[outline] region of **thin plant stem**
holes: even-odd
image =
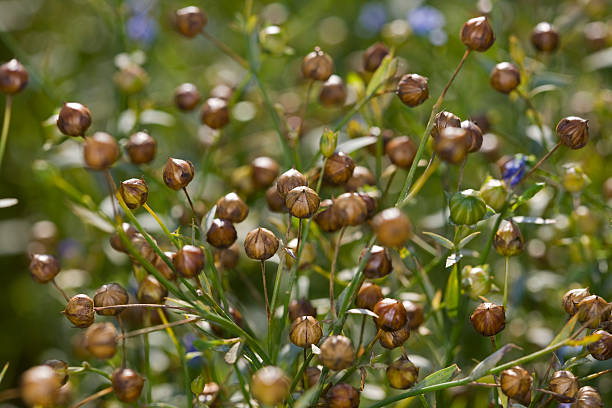
[[[10,123],[12,108],[12,98],[10,94],[6,94],[6,101],[4,113],[2,132],[0,136],[0,171],[5,151],[8,137],[8,132]]]
[[[78,408],[88,403],[106,395],[112,392],[114,388],[110,387],[107,387],[88,397],[80,401],[72,406],[72,408]]]
[[[224,43],[211,34],[203,30],[202,34],[205,38],[211,42],[220,50],[227,55],[244,68],[248,70],[249,69],[249,65],[246,60],[245,60],[237,54],[229,47]]]
[[[334,319],[337,317],[336,312],[334,301],[334,285],[336,265],[342,238],[346,229],[346,226],[343,226],[340,231],[337,237],[336,244],[334,250],[334,254],[332,260],[330,271],[329,298],[330,296],[330,308],[332,319]]]
[[[399,169],[396,169],[389,177],[383,193],[380,200],[381,204],[385,199],[387,195],[393,180],[396,174],[398,173]]]
[[[151,207],[146,203],[144,203],[143,206],[148,213],[155,219],[163,231],[172,243],[178,248],[180,247],[174,236],[173,236],[165,225],[159,217]]]
[[[58,285],[58,284],[54,277],[52,280],[52,283],[57,290],[61,293],[67,302],[71,299],[70,298],[62,288]]]
[[[513,190],[515,190],[522,182],[530,177],[535,171],[538,168],[559,148],[562,144],[561,140],[533,166],[530,170],[516,185]]]
[[[189,408],[192,406],[192,401],[191,382],[188,369],[185,358],[183,350],[183,346],[179,343],[172,329],[172,324],[167,322],[168,321],[163,311],[158,309],[158,313],[161,320],[164,324],[166,330],[169,336],[174,344],[180,359],[183,370],[184,379],[186,396],[186,407]],[[185,319],[195,321],[200,319]]]
[[[186,188],[187,187],[183,187],[182,191],[183,190],[192,211],[192,219],[198,222],[197,217],[198,219],[197,214],[195,208]]]
[[[435,158],[436,156],[434,152],[425,170],[413,185],[410,191],[406,197],[406,202],[417,194],[418,194],[427,181],[439,166],[441,162]]]
[[[266,279],[265,268],[265,261],[261,259],[260,265],[261,263],[261,270],[265,302],[265,308],[268,321],[268,326],[270,325],[271,319],[271,314],[268,295]]]
[[[203,318],[197,317],[195,318],[190,318],[177,321],[170,323],[166,323],[158,325],[148,327],[130,332],[129,332],[124,335],[118,337],[125,338],[134,337],[147,334],[156,331],[165,330],[169,328],[183,325],[193,323]],[[164,321],[166,319],[164,315]],[[161,310],[158,311],[161,312]]]
[[[114,180],[111,173],[110,172],[109,167],[104,170],[106,180],[110,195],[110,197],[112,205],[114,217],[116,220],[120,219],[117,206],[115,202],[116,189],[115,185]]]
[[[172,309],[184,311],[193,313],[197,309],[193,308],[185,307],[169,305],[159,304],[127,304],[123,305],[118,305],[108,306],[94,307],[94,310],[97,311],[117,309],[136,308],[151,308],[168,309]]]
[[[296,254],[299,253],[300,248],[302,239],[302,219],[300,218],[298,222],[297,242],[296,247]]]
[[[612,373],[612,368],[610,369],[604,370],[587,376],[579,378],[579,381],[589,381],[594,379],[602,375],[609,374],[607,373]]]
[[[149,404],[152,400],[152,386],[151,382],[152,374],[151,376],[150,355],[150,348],[149,337],[146,332],[143,336],[144,350],[144,367],[145,374],[148,380],[146,386],[146,400]],[[145,326],[149,326],[151,321],[149,311],[144,312]],[[125,348],[125,336],[122,329],[122,334],[123,336],[122,341]],[[124,350],[124,357],[125,355],[125,349]]]
[[[463,180],[464,172],[467,160],[467,154],[466,156],[462,162],[461,166],[460,166],[458,182],[457,191],[461,191]]]
[[[121,333],[122,359],[122,368],[125,368],[126,366],[127,357],[126,352],[126,344],[125,329],[122,318],[120,313],[119,312],[116,316]]]
[[[365,330],[366,316],[365,314],[362,318],[362,322],[361,323],[359,339],[357,349],[356,348],[358,355],[359,355],[362,345],[364,332]]]
[[[508,286],[509,266],[509,258],[507,255],[505,258],[505,272],[504,285],[503,306],[504,310],[507,310],[508,290]]]

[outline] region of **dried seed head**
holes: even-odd
[[[172,280],[176,279],[176,276],[171,268],[162,258],[163,257],[157,256],[153,264],[156,269],[168,280]],[[175,252],[163,252],[172,264],[176,255]]]
[[[587,144],[589,137],[589,132],[588,121],[582,118],[573,116],[569,116],[560,120],[556,128],[556,133],[562,143],[566,146],[572,149],[578,149],[583,148]]]
[[[167,290],[153,275],[148,275],[140,284],[138,289],[137,296],[138,300],[143,303],[161,304],[164,302],[164,298],[169,294]]]
[[[109,241],[112,248],[120,252],[127,253],[127,250],[120,236],[116,233],[111,236]],[[122,228],[125,233],[130,241],[135,238],[139,234],[137,230],[131,225],[127,223],[122,223]]]
[[[387,380],[392,388],[401,389],[407,389],[414,385],[417,382],[419,370],[411,361],[403,357],[390,364],[386,371]]]
[[[322,105],[327,106],[342,106],[345,102],[347,94],[347,90],[341,77],[337,75],[331,75],[326,81],[321,88],[319,96],[319,100]]]
[[[423,103],[429,97],[428,82],[428,78],[425,77],[418,74],[405,74],[400,80],[397,86],[397,94],[400,100],[406,105],[411,107],[415,107]]]
[[[289,191],[296,187],[303,186],[308,186],[308,181],[306,177],[300,172],[293,168],[288,170],[279,176],[276,183],[276,187],[279,194],[282,198],[286,198]]]
[[[533,381],[531,374],[526,370],[518,365],[514,367],[503,371],[500,376],[500,381],[502,392],[511,399],[515,400],[524,405],[527,406],[531,403],[531,396]]]
[[[216,214],[217,217],[223,219],[236,223],[242,222],[247,216],[249,212],[249,208],[246,204],[236,193],[232,192],[219,199],[216,204],[217,205]]]
[[[359,290],[355,301],[356,305],[360,308],[372,310],[377,303],[384,298],[381,288],[377,285],[373,284],[369,282],[364,282]]]
[[[518,87],[521,81],[520,72],[518,68],[514,64],[507,62],[501,62],[495,66],[490,75],[490,83],[493,88],[498,91],[505,94],[509,93]]]
[[[305,186],[301,186],[290,190],[285,199],[285,204],[291,214],[292,215],[297,218],[309,218],[316,212],[319,207],[320,201],[318,194],[313,190]]]
[[[311,366],[306,368],[305,372],[306,378],[306,384],[307,388],[311,388],[316,385],[317,385],[321,374],[321,370],[317,367],[316,367]]]
[[[393,349],[402,346],[410,336],[410,328],[408,323],[398,330],[390,331],[383,331],[379,339],[380,345],[387,349]]]
[[[29,268],[32,278],[39,283],[46,283],[54,279],[56,275],[60,272],[61,266],[58,260],[54,256],[45,254],[34,254],[32,256]]]
[[[290,380],[280,368],[273,366],[265,366],[254,373],[252,377],[251,388],[253,395],[261,404],[274,406],[283,403],[288,395],[289,394]]]
[[[521,232],[517,225],[511,220],[503,220],[499,228],[496,232],[494,237],[493,244],[496,251],[503,256],[514,256],[520,254],[523,250],[525,245],[525,241]]]
[[[137,132],[130,136],[125,146],[128,155],[131,163],[138,165],[141,164],[149,164],[155,157],[157,149],[157,144],[154,138],[145,132]]]
[[[229,122],[229,111],[227,103],[225,100],[218,98],[209,98],[204,103],[201,109],[201,121],[212,129],[220,129],[226,126]]]
[[[65,361],[54,359],[50,360],[46,360],[43,365],[51,367],[54,371],[61,385],[65,385],[69,378],[68,369],[68,365]]]
[[[483,140],[483,133],[479,126],[475,123],[469,120],[464,120],[466,121],[461,122],[461,127],[467,131],[467,137],[468,153],[478,152],[482,146]]]
[[[148,187],[143,179],[132,178],[124,181],[120,183],[119,189],[119,193],[128,208],[132,209],[136,209],[142,206],[147,202],[148,194]]]
[[[70,136],[84,136],[86,131],[91,126],[92,119],[90,110],[84,105],[74,102],[67,103],[64,103],[58,115],[57,124],[58,129],[64,134]]]
[[[0,92],[11,95],[22,91],[26,86],[29,79],[28,74],[24,66],[16,59],[13,59],[1,65],[0,66]]]
[[[334,232],[340,229],[342,225],[340,218],[333,201],[328,199],[321,201],[320,206],[323,210],[316,213],[314,217],[314,221],[316,222],[320,229],[326,232]]]
[[[411,224],[407,216],[401,212],[398,208],[393,207],[384,210],[378,214],[373,219],[373,225],[378,241],[385,247],[397,248],[402,246],[407,239],[411,236]]]
[[[192,278],[197,276],[203,269],[205,261],[205,255],[203,250],[199,247],[191,245],[184,245],[176,254],[173,260],[173,264],[177,273],[185,278]]]
[[[237,234],[232,222],[222,219],[215,218],[212,223],[207,233],[207,241],[213,246],[217,248],[226,248],[230,246],[235,242],[237,238]]]
[[[198,104],[200,102],[201,96],[197,88],[194,84],[190,83],[183,83],[176,88],[174,94],[174,100],[176,105],[180,110],[185,111],[192,111]]]
[[[392,139],[386,144],[385,151],[386,154],[394,165],[401,168],[406,169],[410,168],[416,155],[417,147],[408,136],[400,136]]]
[[[367,213],[367,219],[368,219],[372,218],[375,214],[378,208],[378,203],[376,193],[372,192],[370,193],[358,192],[357,194],[359,195],[366,205]]]
[[[366,263],[365,267],[363,271],[365,277],[369,279],[376,279],[381,278],[389,274],[392,270],[392,266],[391,259],[386,249],[386,248],[377,245],[373,245],[370,250],[370,256]],[[360,263],[367,250],[366,247],[362,252],[360,258]]]
[[[49,407],[55,405],[59,390],[61,386],[61,382],[55,370],[51,367],[47,365],[39,365],[29,369],[22,374],[20,382],[20,389],[21,397],[25,404],[32,407],[36,406]]]
[[[342,152],[336,152],[327,159],[325,163],[323,176],[325,181],[331,184],[336,185],[345,184],[352,176],[355,166],[353,159],[349,156]]]
[[[351,340],[345,336],[339,335],[333,335],[326,338],[320,347],[321,351],[319,358],[322,364],[330,370],[338,371],[350,367],[353,363],[355,356],[355,352]]]
[[[374,175],[367,167],[361,166],[356,166],[351,177],[348,181],[345,186],[346,190],[349,191],[355,192],[363,187],[367,185],[374,186],[376,185],[376,179]]]
[[[531,34],[531,42],[535,48],[539,51],[546,52],[551,52],[557,49],[559,44],[559,34],[551,24],[547,22],[539,22],[534,28]]]
[[[588,327],[592,329],[596,329],[602,321],[606,321],[610,316],[610,308],[607,302],[602,298],[596,295],[592,295],[584,298],[577,304],[578,316],[579,321],[583,323],[590,322]]]
[[[378,68],[382,62],[385,56],[389,55],[389,50],[382,42],[377,42],[369,47],[365,52],[363,56],[363,67],[365,71],[370,72],[375,72]]]
[[[268,229],[259,227],[249,232],[244,241],[245,252],[249,258],[259,260],[266,260],[272,257],[277,252],[279,245],[279,239]]]
[[[84,294],[79,294],[72,297],[68,302],[63,312],[66,317],[75,327],[82,328],[90,326],[95,321],[94,303],[91,298]]]
[[[570,371],[565,370],[561,370],[555,372],[552,376],[549,385],[549,389],[553,392],[562,395],[568,399],[560,402],[567,402],[573,398],[576,394],[578,390],[579,385],[578,380]]]
[[[113,391],[118,399],[123,402],[128,403],[134,402],[139,399],[144,383],[144,378],[135,371],[128,368],[118,368],[112,373],[111,380]]]
[[[598,360],[603,361],[607,360],[612,358],[612,335],[604,330],[596,330],[593,334],[599,335],[601,337],[597,341],[588,345],[588,350],[592,357]]]
[[[467,155],[469,149],[468,130],[457,127],[446,127],[440,131],[439,137],[434,138],[434,150],[440,159],[451,164],[458,164],[462,162]]]
[[[484,52],[492,46],[495,41],[495,35],[486,17],[484,16],[480,16],[469,20],[463,25],[460,34],[461,40],[468,49],[480,52]]]
[[[230,270],[235,268],[238,264],[240,254],[238,245],[235,243],[228,248],[222,249],[216,249],[214,253],[214,258],[215,266],[219,269],[226,270]]]
[[[447,111],[443,111],[438,113],[435,117],[434,122],[431,133],[431,136],[435,139],[439,137],[442,130],[448,127],[457,128],[461,128],[461,122],[460,118],[456,115]]]
[[[470,320],[475,330],[482,335],[488,337],[496,335],[504,329],[506,320],[505,317],[505,311],[503,307],[492,303],[487,302],[479,305],[474,311],[470,317]]]
[[[480,189],[480,194],[486,204],[493,208],[498,213],[503,207],[507,198],[508,192],[506,184],[501,180],[488,177],[483,184]]]
[[[569,163],[563,166],[562,184],[567,191],[573,194],[579,193],[583,188],[587,180],[587,178],[582,168],[579,164],[573,163]]]
[[[163,179],[165,184],[170,188],[177,191],[187,186],[191,182],[194,177],[195,169],[193,165],[190,161],[183,160],[181,159],[169,158],[163,170]]]
[[[476,300],[483,296],[487,295],[491,289],[492,285],[492,278],[489,273],[489,269],[488,265],[478,266],[474,266],[466,265],[462,271],[462,286],[472,299]]]
[[[603,408],[603,403],[600,394],[594,387],[586,386],[579,389],[571,406],[573,408]]]
[[[309,300],[305,298],[296,300],[292,300],[289,305],[289,319],[294,322],[298,317],[307,316],[311,316],[316,318],[317,312],[316,310]]]
[[[182,8],[176,11],[175,18],[176,27],[179,33],[188,38],[192,38],[201,33],[204,27],[207,23],[207,15],[197,7],[193,6],[188,7]]]
[[[284,200],[282,196],[278,192],[276,185],[269,187],[266,191],[266,200],[268,207],[270,211],[280,213],[288,211],[285,206]]]
[[[407,321],[408,327],[412,330],[416,330],[419,326],[423,324],[424,320],[424,309],[422,305],[412,302],[408,300],[404,300],[403,304],[407,314]]]
[[[575,289],[571,289],[565,293],[562,299],[562,305],[565,311],[571,316],[578,312],[578,305],[582,300],[591,295],[588,288],[579,288]]]
[[[124,305],[129,303],[129,296],[126,290],[120,285],[116,283],[110,283],[103,285],[97,289],[93,298],[95,307],[102,307]],[[98,314],[108,316],[116,315],[123,311],[123,308],[115,308],[111,309],[106,309],[97,311]]]
[[[338,383],[330,388],[326,396],[326,401],[329,408],[358,408],[360,403],[360,395],[359,391],[349,384],[343,383]]]
[[[479,192],[471,189],[467,189],[454,194],[449,201],[450,218],[456,225],[474,225],[484,217],[487,210],[486,205]]]
[[[321,50],[319,47],[315,47],[314,51],[310,52],[303,60],[301,68],[304,78],[307,78],[318,81],[325,81],[333,74],[334,66],[332,58]]]
[[[322,336],[322,328],[320,322],[311,316],[303,316],[295,319],[292,323],[290,329],[290,339],[292,343],[301,348],[308,348],[313,344],[317,344]]]
[[[362,224],[367,218],[368,213],[366,204],[359,194],[355,193],[344,193],[334,200],[333,206],[341,224],[345,226],[349,225],[352,226],[356,226]]]
[[[279,166],[277,162],[271,158],[262,156],[263,157],[258,157],[253,160],[250,165],[253,182],[259,187],[267,187],[272,185],[278,174],[279,170]]]
[[[386,331],[393,331],[401,329],[407,323],[407,313],[402,303],[397,300],[389,298],[384,298],[377,303],[374,307],[373,312],[379,316],[375,319],[377,327]]]
[[[119,145],[114,137],[107,133],[103,132],[96,132],[93,136],[86,138],[84,145],[83,152],[84,161],[90,168],[98,170],[103,170],[108,168],[117,161],[120,155]]]
[[[117,332],[114,325],[108,322],[102,323],[94,323],[86,330],[85,334],[87,350],[95,357],[101,359],[110,359],[115,355],[117,347]]]

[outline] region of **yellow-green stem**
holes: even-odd
[[[2,132],[0,138],[0,171],[5,151],[8,137],[8,129],[9,129],[12,107],[12,99],[11,95],[7,94],[6,97],[6,101],[3,121]]]

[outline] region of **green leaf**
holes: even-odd
[[[371,316],[375,318],[376,318],[380,317],[375,313],[367,309],[355,308],[347,310],[347,313],[350,314],[366,315]]]
[[[581,346],[588,345],[597,341],[601,338],[601,334],[591,334],[579,340],[568,341],[567,344],[569,346]]]
[[[209,211],[204,218],[202,222],[202,230],[204,234],[206,234],[210,228],[214,219],[216,212],[216,206],[215,204]]]
[[[95,227],[100,230],[109,234],[115,231],[115,229],[113,225],[94,212],[82,206],[72,203],[68,204],[74,213],[85,223]]]
[[[549,92],[554,91],[559,91],[562,89],[558,86],[553,84],[547,84],[536,87],[529,92],[529,97],[533,97],[541,93]]]
[[[570,338],[578,319],[578,314],[575,314],[564,326],[554,339],[550,343],[548,347],[558,344]]]
[[[240,350],[241,348],[241,342],[236,342],[224,356],[224,361],[228,364],[232,365],[235,364],[238,359]]]
[[[454,364],[450,366],[437,371],[429,375],[419,382],[410,390],[418,390],[427,387],[447,382],[451,380],[459,370],[458,369],[458,365]]]
[[[6,362],[4,366],[3,367],[2,371],[0,373],[0,382],[1,384],[7,371],[9,366],[9,362]]]
[[[518,347],[512,344],[507,344],[502,347],[479,363],[472,371],[469,376],[471,380],[475,381],[487,374],[489,370],[490,370],[496,366],[498,362],[502,359],[504,355],[512,349]]]
[[[524,204],[536,195],[540,191],[545,187],[546,183],[537,183],[530,187],[518,197],[516,202],[512,205],[511,210],[513,212],[520,206]]]
[[[190,386],[191,390],[195,395],[199,395],[203,390],[206,383],[206,381],[203,376],[200,375],[193,379]]]
[[[457,277],[458,271],[457,265],[455,264],[452,269],[447,282],[444,300],[449,317],[453,318],[457,316],[459,301],[458,291],[459,291],[458,285],[458,281]]]
[[[366,89],[366,95],[369,96],[375,93],[388,79],[394,75],[397,68],[397,61],[390,52],[383,60],[380,65],[373,75]]]
[[[458,245],[459,249],[463,248],[465,246],[471,241],[475,238],[480,234],[480,231],[477,231],[467,236],[462,239],[461,240]]]
[[[337,146],[336,152],[342,152],[348,154],[352,152],[373,144],[376,143],[377,139],[376,137],[368,136],[352,139],[351,139]]]
[[[296,402],[294,406],[294,408],[305,408],[309,407],[310,403],[310,401],[317,390],[317,387],[312,387],[301,395],[301,396]]]
[[[454,246],[453,242],[446,238],[438,234],[431,232],[426,232],[423,232],[423,234],[428,236],[435,240],[437,242],[444,247],[450,250],[451,250],[455,247]]]

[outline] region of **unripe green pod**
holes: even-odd
[[[480,189],[480,194],[484,201],[488,205],[492,208],[497,212],[501,210],[506,200],[508,194],[508,190],[504,182],[500,180],[488,177],[483,184]]]
[[[450,217],[453,222],[458,225],[471,225],[475,224],[483,218],[487,210],[486,205],[479,192],[469,189],[455,193],[450,200],[449,206],[450,208]]]
[[[587,178],[581,166],[575,163],[570,163],[563,166],[563,171],[562,182],[563,186],[568,192],[572,193],[576,193],[580,192],[583,188],[587,180]]]
[[[480,296],[485,296],[491,289],[492,283],[492,279],[489,272],[489,265],[477,266],[472,266],[468,265],[463,268],[462,272],[463,286],[471,298],[475,300],[479,299]]]
[[[287,47],[287,37],[285,31],[280,27],[276,25],[269,25],[260,30],[259,35],[259,41],[263,49],[264,49],[272,54],[279,55],[283,54]]]
[[[320,149],[321,153],[324,157],[328,158],[332,156],[336,148],[337,144],[338,133],[328,129],[325,129],[320,139]]]

